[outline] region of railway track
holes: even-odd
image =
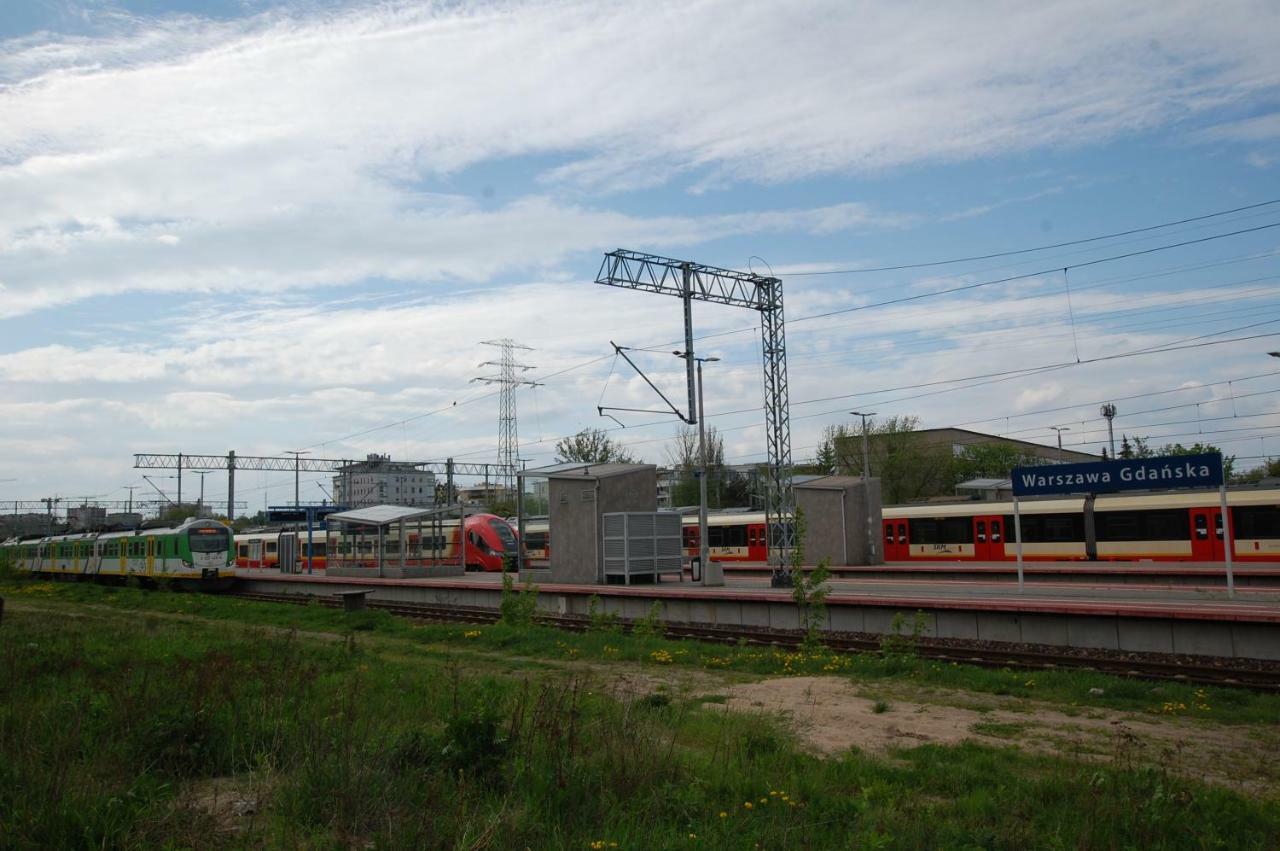
[[[1246,667],[1236,664],[1185,662],[1165,656],[1138,657],[1114,655],[1093,651],[1083,655],[1016,645],[992,646],[921,639],[913,647],[921,658],[995,668],[1013,667],[1031,670],[1091,670],[1119,676],[1205,685],[1242,687],[1280,694],[1280,671]],[[787,649],[799,648],[804,637],[798,632],[763,628],[696,624],[667,624],[664,631],[667,638],[688,639],[721,644],[765,646]],[[498,611],[476,607],[368,600],[367,607],[400,617],[426,621],[490,624],[498,622]],[[343,604],[338,598],[306,595],[231,591],[228,596],[254,601],[295,604],[316,604],[339,609]],[[882,652],[881,637],[833,633],[823,636],[823,645],[832,650],[851,653]],[[586,631],[590,621],[580,616],[538,614],[538,623],[574,632]]]

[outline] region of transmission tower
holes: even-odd
[[[536,382],[519,378],[518,373],[532,370],[533,366],[516,363],[515,349],[533,351],[530,347],[519,344],[508,338],[486,341],[481,344],[499,347],[500,360],[482,362],[479,366],[498,367],[498,375],[481,376],[471,380],[500,386],[499,427],[499,444],[498,463],[500,467],[499,481],[509,498],[513,494],[516,478],[515,471],[519,456],[515,391],[518,386],[525,385],[532,387],[540,386]]]

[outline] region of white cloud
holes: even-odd
[[[395,280],[486,279],[504,270],[554,264],[570,253],[624,242],[683,246],[728,234],[803,227],[814,234],[911,222],[858,205],[716,217],[636,217],[565,199],[581,188],[653,185],[687,174],[695,185],[772,182],[832,173],[867,173],[916,162],[963,159],[1049,146],[1080,145],[1190,117],[1278,88],[1280,57],[1272,48],[1279,10],[1261,1],[1210,11],[1192,0],[1135,8],[1101,2],[972,8],[921,3],[865,4],[818,0],[804,4],[531,2],[457,6],[408,3],[357,4],[345,12],[314,16],[273,13],[238,21],[119,19],[103,38],[31,37],[7,42],[0,57],[0,209],[0,280],[7,288],[4,316],[101,294],[162,290],[265,289],[381,277]],[[449,193],[457,174],[470,167],[530,155],[562,159],[541,176],[553,197],[519,197],[494,210]]]

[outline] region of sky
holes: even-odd
[[[0,3],[0,500],[175,495],[176,481],[133,469],[134,453],[275,455],[305,449],[312,457],[498,461],[497,390],[475,381],[499,352],[483,341],[512,338],[535,386],[516,393],[521,456],[531,467],[552,462],[557,438],[598,427],[644,461],[664,463],[677,425],[670,414],[598,413],[597,406],[655,408],[662,402],[610,346],[634,346],[636,363],[675,400],[683,397],[680,301],[594,284],[604,252],[622,248],[779,277],[784,284],[793,457],[811,458],[826,427],[854,422],[851,409],[1055,444],[1097,453],[1107,441],[1099,404],[1116,404],[1115,432],[1167,443],[1213,442],[1248,468],[1280,453],[1280,317],[1280,6],[1273,2],[1003,3],[706,0],[453,2],[209,0],[16,0]],[[765,460],[759,316],[748,309],[695,304],[696,354],[721,358],[706,367],[706,409],[733,463]],[[236,494],[252,510],[293,500],[292,474],[241,472]],[[302,499],[325,499],[326,477],[304,476]],[[208,475],[205,499],[225,498],[225,479]]]

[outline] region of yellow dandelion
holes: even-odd
[[[748,801],[749,802],[744,802],[744,808],[749,810],[754,808],[752,802]]]
[[[725,819],[728,817],[728,813],[724,811],[719,812],[719,816],[721,819]]]

